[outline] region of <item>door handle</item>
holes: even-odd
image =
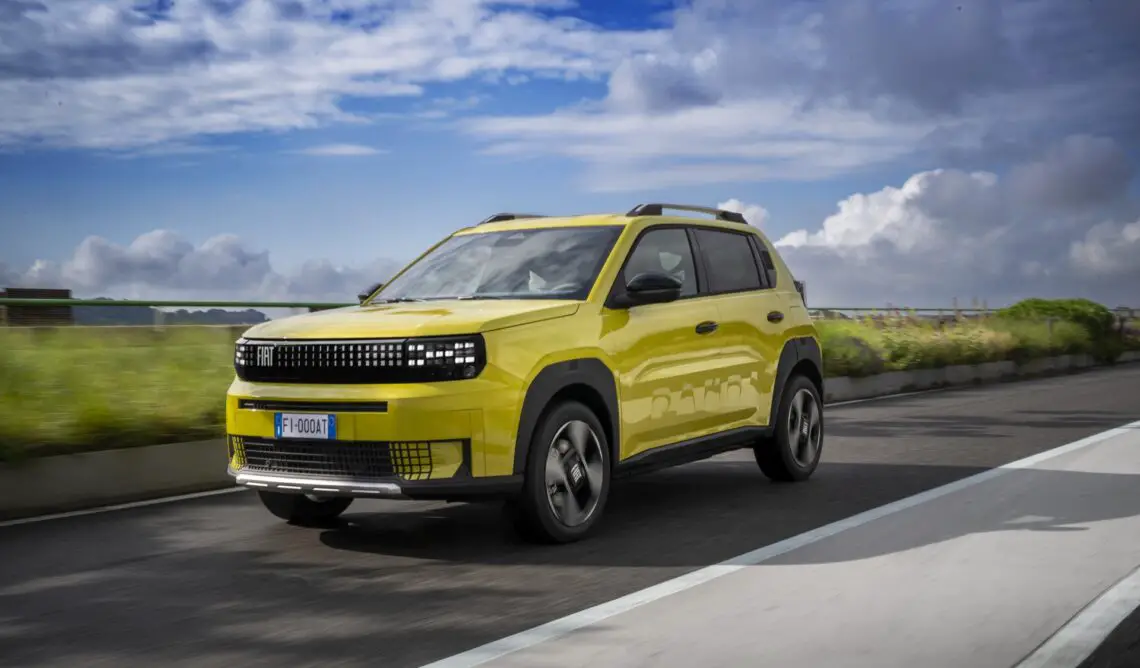
[[[706,321],[697,325],[695,329],[698,334],[705,334],[710,333],[714,331],[719,327],[718,323],[711,321]]]
[[[767,314],[767,320],[774,323],[778,323],[784,319],[784,313],[777,311],[772,311]]]

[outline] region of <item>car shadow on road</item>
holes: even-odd
[[[320,533],[320,541],[330,548],[377,555],[447,562],[684,569],[709,565],[935,487],[981,472],[984,468],[946,466],[836,463],[823,465],[811,481],[797,485],[769,484],[749,461],[698,464],[627,481],[614,489],[603,525],[596,537],[581,543],[558,546],[536,546],[523,543],[504,529],[505,522],[495,507],[467,505],[440,508],[423,513],[356,513],[346,516],[340,526]],[[1021,470],[1006,473],[1011,481],[1037,491],[1024,497],[1033,505],[997,505],[973,524],[950,524],[928,532],[901,533],[893,540],[866,545],[851,559],[875,556],[941,542],[972,533],[999,531],[1081,530],[1077,525],[1140,515],[1140,475]]]

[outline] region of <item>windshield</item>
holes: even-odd
[[[452,236],[391,281],[373,298],[372,303],[413,300],[454,299],[554,299],[581,300],[587,297],[600,270],[621,230],[618,226],[532,229]]]

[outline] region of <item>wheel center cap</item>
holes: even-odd
[[[579,487],[585,476],[581,462],[576,458],[569,466],[567,472],[569,480],[572,486]]]
[[[809,424],[806,418],[801,420],[801,425],[800,430],[802,435],[806,437],[809,433]]]

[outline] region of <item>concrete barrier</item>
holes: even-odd
[[[825,402],[830,403],[870,398],[902,393],[957,386],[991,383],[1068,373],[1099,366],[1091,355],[1064,355],[1033,360],[1020,364],[1013,362],[995,362],[976,365],[962,365],[932,369],[889,372],[866,377],[832,377],[825,381]],[[1140,362],[1140,351],[1129,351],[1118,358],[1117,363]]]
[[[0,520],[20,518],[229,487],[233,484],[226,472],[227,452],[224,440],[168,444],[38,458],[16,464],[0,464]],[[1071,372],[1097,365],[1089,356],[1063,356],[1032,361],[1021,365],[1009,361],[890,373],[861,378],[839,377],[827,379],[825,401],[831,403],[946,387],[990,383]],[[1128,352],[1117,363],[1140,362],[1140,352]]]
[[[0,520],[34,516],[222,488],[233,484],[226,473],[227,449],[223,439],[128,448],[36,458],[13,464],[0,464]]]

